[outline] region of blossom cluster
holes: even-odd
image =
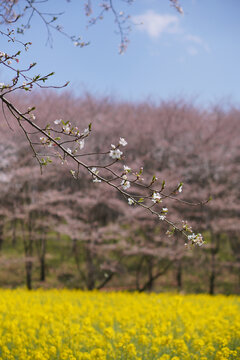
[[[124,146],[123,147],[127,145],[127,141],[124,138],[120,137],[118,145],[116,146],[112,144],[111,143],[111,148],[109,152],[109,156],[113,159],[116,160],[120,160],[122,157],[123,153],[119,148],[120,146]],[[122,181],[121,182],[121,186],[123,190],[125,190],[129,189],[131,185],[126,174],[130,172],[131,172],[131,168],[125,165],[124,166],[124,173],[121,177]],[[131,205],[135,202],[134,201],[130,199],[130,201],[128,200],[129,205]]]
[[[75,147],[72,149],[68,147],[65,149],[68,154],[72,155],[76,154],[78,150],[82,150],[84,148],[85,144],[85,139],[89,134],[91,130],[91,125],[90,123],[88,128],[87,128],[82,132],[79,131],[78,127],[72,126],[71,122],[67,121],[68,122],[65,122],[61,119],[56,119],[54,122],[55,125],[61,126],[61,128],[60,132],[63,134],[67,135],[71,135],[75,137],[74,142]],[[52,141],[46,136],[40,136],[40,141],[42,145],[46,145],[50,147],[57,144]],[[49,124],[46,129],[46,130],[50,136],[51,134],[51,130]],[[32,114],[34,113],[30,113],[30,116],[31,120],[35,120],[37,118]],[[54,140],[61,140],[60,136],[54,138]]]
[[[189,244],[201,246],[205,243],[204,242],[202,235],[200,233],[196,234],[192,233],[191,235],[188,235],[188,241],[191,243]],[[186,245],[188,245],[187,243]]]
[[[155,203],[160,203],[161,201],[161,195],[157,192],[153,192],[152,197],[152,201]]]
[[[91,130],[91,125],[90,123],[88,128],[87,128],[82,132],[81,133],[78,127],[72,125],[70,121],[65,122],[61,119],[56,119],[54,122],[55,125],[60,125],[63,133],[69,135],[73,135],[79,138],[84,138],[88,136]]]
[[[113,159],[121,159],[121,158],[123,154],[123,153],[119,148],[119,146],[126,146],[127,144],[126,140],[125,139],[120,137],[119,143],[118,146],[116,146],[112,144],[111,143],[111,148],[112,148],[109,152],[109,156]]]
[[[115,174],[116,178],[115,180],[121,180],[117,187],[127,199],[129,205],[136,205],[151,200],[153,205],[144,204],[144,207],[151,211],[151,208],[162,203],[167,196],[166,195],[162,196],[162,191],[165,185],[165,181],[163,181],[161,190],[157,191],[150,188],[157,180],[156,176],[153,176],[152,180],[149,186],[144,186],[148,191],[152,191],[151,196],[146,196],[140,197],[127,192],[131,185],[137,181],[144,180],[141,176],[143,169],[141,167],[139,173],[134,173],[130,167],[126,165],[123,165],[123,170],[121,175]],[[78,152],[78,151],[83,149],[85,144],[85,138],[90,134],[91,128],[91,123],[82,133],[77,127],[72,125],[70,121],[64,121],[61,119],[57,119],[53,122],[61,129],[57,132],[69,136],[73,136],[73,140],[68,141],[75,144],[75,149],[69,147],[65,148],[65,154],[70,155],[74,159]],[[127,142],[124,138],[120,137],[117,145],[111,144],[111,148],[109,151],[101,154],[108,154],[114,161],[108,166],[91,166],[85,165],[92,177],[92,181],[95,183],[99,183],[103,181],[107,181],[99,172],[98,168],[104,168],[108,170],[110,166],[123,158],[123,151],[119,148],[127,146]],[[201,233],[196,235],[192,232],[192,228],[184,222],[182,229],[177,228],[179,230],[188,238],[188,244],[202,246],[204,243]],[[163,207],[159,210],[151,212],[158,216],[159,220],[168,222],[172,226],[174,231],[176,229],[173,223],[166,219],[168,212],[168,207]],[[41,136],[40,139],[41,144],[50,147],[57,144],[57,143],[45,136]],[[175,195],[177,192],[181,193],[184,185],[180,182],[173,192]],[[54,131],[49,124],[46,129],[49,135]],[[70,172],[75,179],[77,179],[76,172],[75,170],[70,170]],[[170,230],[166,233],[170,236],[174,233]],[[65,157],[60,156],[63,165]],[[34,117],[30,108],[29,112],[30,116]],[[62,138],[57,136],[56,140],[60,140]],[[133,180],[132,176],[136,178]]]
[[[94,168],[91,168],[91,172],[90,173],[92,174],[93,178],[93,182],[97,183],[102,182],[100,181],[102,180],[97,177],[99,173],[99,172],[96,167],[92,167]]]

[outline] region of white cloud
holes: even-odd
[[[187,48],[188,55],[189,54],[192,56],[194,56],[198,54],[198,51],[195,47],[191,46]]]
[[[201,37],[189,34],[185,36],[185,40],[190,43],[192,43],[192,44],[201,46],[206,52],[210,52],[210,49],[208,45]]]
[[[188,33],[184,30],[180,24],[180,17],[175,15],[167,14],[161,14],[156,12],[152,10],[149,10],[144,13],[139,15],[133,16],[132,19],[135,25],[135,29],[147,33],[149,37],[156,39],[160,37],[164,34],[179,34],[178,39],[176,40],[186,44],[185,51],[191,56],[195,56],[201,53],[203,50],[208,53],[210,52],[210,48],[208,44],[199,36]]]
[[[186,40],[187,40],[194,43],[198,44],[202,44],[203,40],[198,36],[193,35],[189,34],[187,35],[186,36]]]
[[[143,32],[146,32],[149,36],[153,38],[157,38],[159,37],[164,33],[179,33],[181,30],[179,26],[179,18],[176,16],[171,15],[167,14],[159,14],[151,10],[148,10],[147,12],[141,15],[137,15],[132,17],[133,22],[137,25],[139,25],[135,28]]]

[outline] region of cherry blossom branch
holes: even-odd
[[[79,175],[79,171],[80,167],[85,168],[92,177],[93,183],[98,183],[103,182],[112,187],[123,195],[127,200],[129,205],[136,205],[140,206],[172,227],[168,232],[169,236],[175,229],[187,237],[190,244],[202,246],[203,242],[201,234],[195,235],[192,231],[191,227],[184,223],[182,228],[167,218],[168,208],[164,207],[160,209],[160,204],[166,199],[174,200],[186,205],[202,205],[207,202],[192,203],[178,198],[175,196],[182,191],[183,184],[179,183],[173,190],[168,193],[163,192],[165,185],[165,181],[163,181],[160,189],[156,189],[153,185],[158,179],[154,176],[149,184],[144,184],[142,176],[143,167],[137,172],[133,172],[131,168],[125,165],[122,170],[119,170],[119,163],[123,158],[123,153],[122,148],[128,144],[121,136],[117,145],[112,144],[110,149],[106,151],[82,153],[86,140],[90,134],[91,130],[91,124],[82,132],[68,121],[60,120],[54,120],[55,128],[48,124],[43,128],[35,123],[34,107],[30,108],[25,112],[21,112],[7,97],[10,93],[20,90],[31,91],[34,85],[43,88],[57,88],[54,86],[46,86],[45,83],[54,73],[50,73],[44,76],[38,75],[31,77],[26,74],[37,64],[34,63],[23,69],[19,69],[12,65],[12,62],[19,62],[20,51],[19,51],[11,56],[3,52],[0,52],[0,64],[4,66],[15,75],[9,84],[0,83],[0,100],[1,98],[5,119],[6,117],[4,106],[8,109],[11,115],[16,119],[26,138],[35,157],[40,165],[40,169],[52,162],[52,158],[58,157],[63,165],[69,159],[77,166],[77,170],[70,170],[73,177],[77,180]],[[121,18],[122,14],[118,14],[113,4],[113,0],[106,0],[102,5],[104,11],[112,10],[121,38],[120,52],[125,51],[126,41],[123,27],[128,17]],[[41,13],[35,6],[31,0],[26,0],[28,5],[24,11],[32,9],[26,27],[30,26],[30,22],[35,12],[43,20],[47,28],[52,27],[56,29],[51,23],[56,20],[55,17],[48,21],[45,16],[54,16],[50,13]],[[110,157],[113,160],[104,165],[100,160],[95,164],[89,164],[85,161],[79,159],[86,158],[93,156],[104,156],[104,161]],[[9,30],[8,33],[0,32],[10,41],[15,41],[13,30]],[[128,190],[131,186],[144,191],[142,194]],[[31,43],[25,43],[18,41],[26,51]],[[39,153],[38,147],[49,148],[48,152]],[[25,80],[22,84],[18,84],[21,77]],[[110,176],[98,173],[106,171]],[[175,7],[178,6],[177,1],[173,1]],[[113,167],[118,165],[118,171]],[[131,3],[131,0],[127,0],[127,3]],[[89,10],[91,4],[88,2]],[[67,86],[66,82],[62,87]],[[48,31],[48,40],[50,35]],[[65,147],[66,144],[71,147]]]

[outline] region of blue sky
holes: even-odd
[[[86,90],[99,95],[109,95],[116,99],[132,101],[171,99],[176,98],[193,99],[198,103],[206,105],[221,101],[230,102],[239,107],[240,102],[240,47],[239,43],[240,27],[240,0],[184,0],[180,1],[184,11],[183,17],[177,13],[167,0],[136,0],[131,7],[127,7],[119,0],[114,0],[118,11],[125,10],[131,15],[133,23],[139,25],[133,25],[128,49],[124,55],[118,55],[119,36],[115,32],[116,28],[111,14],[107,14],[102,21],[86,30],[87,19],[83,14],[83,1],[73,0],[69,3],[64,0],[52,1],[48,2],[46,9],[50,11],[66,11],[58,21],[69,34],[81,35],[84,40],[90,40],[90,45],[84,48],[75,47],[70,41],[57,33],[53,33],[53,48],[46,46],[47,35],[44,26],[38,18],[33,18],[32,27],[24,36],[26,41],[30,40],[33,44],[27,55],[29,62],[38,61],[37,72],[42,74],[55,71],[54,83],[59,84],[70,81],[69,88],[77,95]],[[97,4],[101,2],[96,0],[92,3]],[[0,74],[4,79],[4,74]]]

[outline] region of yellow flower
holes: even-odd
[[[87,292],[62,290],[36,291],[28,292],[21,289],[16,290],[0,290],[0,360],[99,360],[114,359],[139,360],[144,358],[148,360],[231,360],[240,359],[240,298],[236,296],[221,296],[211,297],[207,295],[188,295],[119,293]]]

